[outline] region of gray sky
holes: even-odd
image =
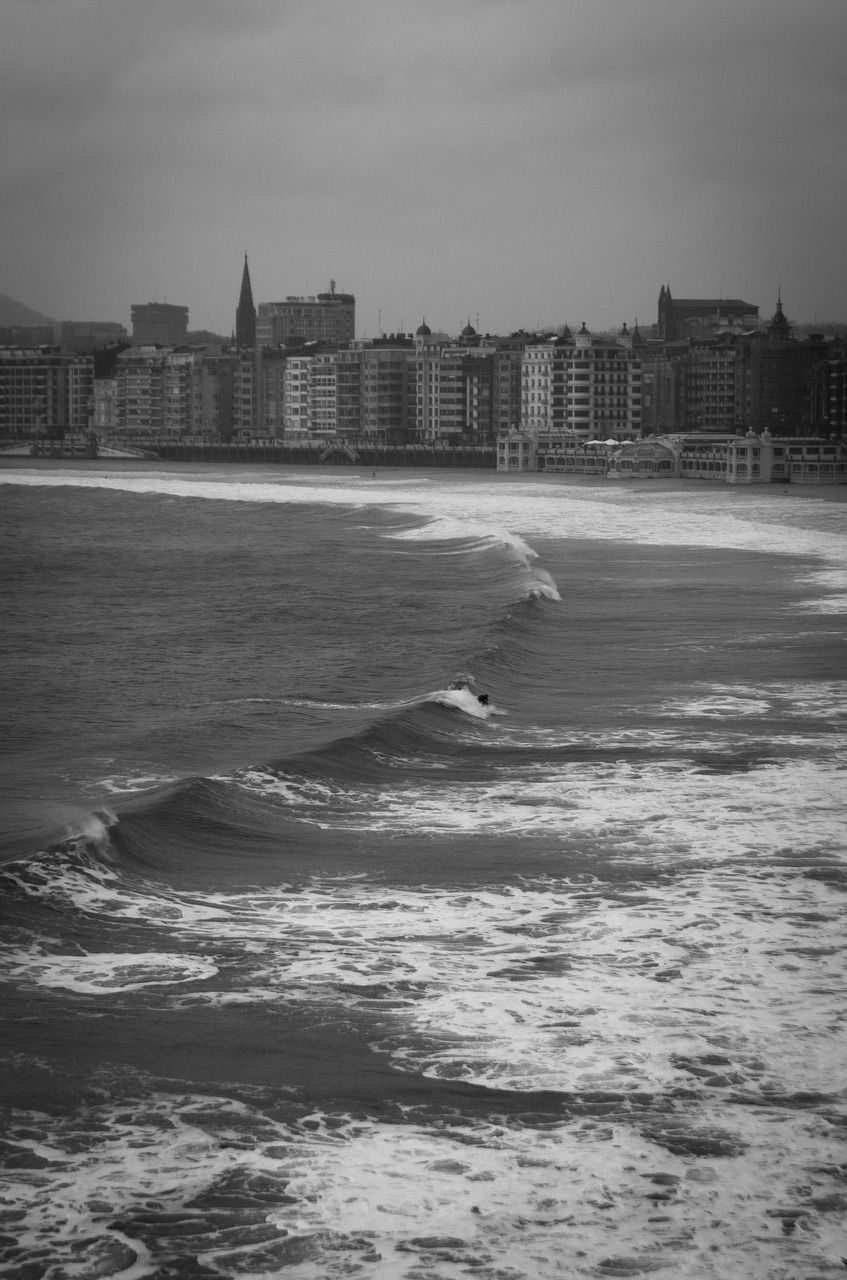
[[[655,320],[658,288],[668,281],[675,296],[739,296],[772,313],[778,285],[792,320],[847,319],[847,73],[847,0],[292,0],[0,0],[0,200],[0,291],[56,318],[130,321],[131,303],[164,300],[190,306],[190,327],[231,331],[246,248],[256,302],[327,289],[330,279],[357,296],[357,334],[415,328],[420,321],[455,333],[467,320],[490,332],[585,320],[591,328]]]

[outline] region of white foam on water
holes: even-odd
[[[262,1117],[261,1131],[239,1128],[243,1104],[205,1099],[150,1095],[148,1117],[104,1106],[72,1120],[27,1114],[10,1136],[21,1148],[56,1164],[3,1169],[3,1206],[22,1209],[24,1249],[53,1248],[62,1274],[105,1274],[88,1237],[121,1243],[115,1215],[153,1200],[171,1209],[231,1171],[285,1173],[298,1202],[273,1209],[273,1217],[297,1239],[317,1239],[315,1260],[285,1270],[306,1279],[362,1264],[371,1276],[492,1274],[500,1277],[632,1274],[657,1267],[698,1280],[825,1275],[841,1270],[844,1144],[844,852],[839,721],[844,706],[818,686],[704,689],[696,698],[663,704],[667,731],[621,730],[616,741],[654,749],[650,760],[608,762],[609,736],[597,738],[608,761],[543,766],[487,783],[319,794],[261,770],[241,776],[245,785],[278,788],[298,819],[405,833],[411,804],[417,831],[542,837],[550,853],[548,877],[471,890],[398,888],[363,877],[317,879],[305,888],[199,896],[116,879],[108,865],[61,867],[62,854],[3,869],[15,891],[152,933],[159,946],[117,956],[31,954],[42,988],[91,995],[133,989],[173,1012],[195,1003],[296,1001],[319,1017],[347,1006],[373,1019],[373,1049],[396,1069],[524,1092],[537,1088],[618,1098],[570,1113],[546,1130],[505,1123],[388,1125],[359,1117],[338,1132],[318,1113],[312,1131]],[[490,515],[525,539],[572,537],[734,548],[816,557],[840,571],[844,563],[845,507],[804,501],[783,515],[766,496],[714,491],[673,495],[489,482],[362,482],[338,478],[278,484],[71,473],[0,474],[5,482],[77,484],[243,501],[378,503],[426,515],[490,525]],[[762,721],[774,711],[782,725],[748,770],[708,756],[737,749],[730,722],[739,715]],[[833,724],[824,759],[791,758],[789,748],[816,749],[805,728],[784,729],[793,715]],[[702,715],[704,763],[682,758],[673,716]],[[366,1236],[371,1254],[348,1242],[322,1252],[316,1231]],[[135,1260],[121,1273],[134,1280],[155,1268],[134,1237]],[[837,602],[837,579],[818,575],[822,610]],[[693,1155],[685,1140],[716,1137],[716,1156]],[[241,1251],[238,1275],[268,1274],[268,1268]],[[521,727],[493,721],[485,730],[517,741]],[[412,1242],[440,1237],[460,1242],[438,1248]],[[549,743],[572,741],[564,731],[550,731]],[[108,820],[88,838],[106,841]]]
[[[468,687],[459,689],[448,689],[437,691],[428,695],[426,700],[448,707],[455,708],[476,719],[487,720],[491,715],[500,714],[493,704],[481,704],[477,696]]]
[[[109,858],[111,854],[111,849],[109,837],[109,828],[115,824],[117,820],[115,815],[107,811],[103,811],[98,814],[88,814],[68,832],[70,837],[80,834],[87,844],[91,845],[103,857]]]
[[[516,839],[561,836],[570,850],[586,837],[605,856],[659,867],[705,856],[714,861],[736,856],[740,851],[765,852],[788,845],[799,851],[819,848],[824,843],[840,844],[843,834],[842,763],[786,758],[737,764],[707,741],[699,746],[708,753],[702,760],[578,761],[558,766],[540,765],[514,768],[485,782],[468,783],[434,777],[432,784],[402,783],[338,793],[327,809],[306,794],[302,808],[296,785],[252,774],[251,790],[281,794],[292,803],[291,817],[324,829],[402,833],[509,836]],[[420,856],[424,873],[427,854],[424,846]],[[843,757],[847,760],[847,739],[841,741]]]
[[[19,950],[0,958],[5,976],[23,988],[29,986],[56,988],[83,994],[114,994],[140,990],[149,987],[161,987],[207,979],[217,973],[217,965],[196,956],[170,954],[159,952],[131,952],[119,953],[91,952],[80,955],[46,954],[38,947],[25,956]]]
[[[685,718],[700,715],[717,718],[728,718],[771,715],[786,718],[802,718],[824,719],[838,725],[847,718],[847,681],[830,680],[814,682],[773,682],[757,687],[711,685],[704,688],[701,696],[694,699],[668,699],[661,705],[660,714]]]
[[[503,551],[530,576],[525,593],[559,601],[561,597],[551,574],[535,565],[539,555],[522,537],[502,527],[454,516],[440,515],[415,528],[388,532],[383,536],[396,540],[427,542],[455,541],[471,539],[471,548],[492,549]]]
[[[441,537],[473,536],[476,529],[492,534],[491,513],[496,510],[498,535],[508,540],[538,537],[572,537],[645,542],[660,545],[709,546],[831,558],[840,569],[845,568],[845,505],[807,500],[793,504],[791,512],[774,508],[773,495],[693,486],[686,492],[657,488],[647,493],[616,487],[583,489],[537,482],[523,476],[520,485],[500,478],[466,480],[459,474],[419,479],[413,486],[399,475],[387,475],[377,486],[348,477],[286,474],[282,480],[246,479],[235,470],[230,477],[209,479],[165,472],[117,472],[20,470],[0,472],[0,483],[46,487],[71,486],[233,501],[331,504],[349,506],[379,505],[400,508],[440,523]],[[412,530],[404,537],[428,536]]]
[[[273,796],[294,805],[324,806],[339,794],[339,789],[312,779],[294,779],[257,767],[237,771],[235,775],[213,775],[213,779],[230,784],[235,782],[246,790],[260,794]]]
[[[20,470],[0,472],[0,483],[48,487],[71,486],[241,502],[318,503],[356,507],[375,505],[402,510],[426,519],[436,538],[499,537],[516,552],[534,538],[576,538],[658,545],[711,547],[818,559],[824,562],[814,580],[821,593],[821,611],[835,612],[839,607],[832,574],[847,571],[847,508],[844,504],[804,501],[775,509],[773,495],[693,487],[686,493],[654,489],[649,494],[620,487],[581,489],[523,479],[520,485],[501,478],[466,480],[457,473],[411,486],[399,476],[387,476],[377,485],[345,477],[290,477],[277,481],[226,478],[204,479],[153,471],[142,473]],[[402,536],[414,538],[428,535],[413,529]],[[496,528],[492,528],[492,512],[496,512]]]
[[[171,1093],[129,1113],[123,1086],[118,1105],[66,1120],[21,1116],[10,1140],[56,1166],[4,1170],[2,1197],[25,1212],[24,1244],[93,1265],[91,1238],[126,1244],[140,1255],[130,1278],[153,1270],[137,1238],[112,1224],[152,1203],[170,1211],[230,1174],[282,1176],[296,1203],[269,1208],[267,1217],[317,1253],[290,1274],[332,1274],[332,1259],[390,1279],[420,1258],[445,1278],[488,1267],[551,1279],[561,1273],[563,1241],[586,1274],[624,1274],[624,1258],[656,1261],[709,1280],[740,1274],[759,1280],[828,1273],[840,1257],[837,1174],[843,1162],[843,975],[845,954],[842,891],[821,872],[844,867],[843,852],[794,841],[792,849],[709,849],[686,866],[657,854],[651,876],[556,875],[478,889],[398,888],[361,876],[318,879],[299,892],[277,889],[196,898],[140,884],[131,893],[102,868],[84,893],[83,870],[76,875],[77,908],[105,921],[129,917],[193,950],[104,957],[32,957],[48,984],[95,995],[151,984],[159,1003],[175,1011],[198,1004],[296,1002],[318,1019],[347,1005],[373,1020],[373,1050],[399,1070],[515,1091],[562,1091],[564,1113],[539,1129],[489,1121],[397,1125],[359,1117],[344,1124],[316,1112],[306,1127],[250,1116],[244,1104]],[[209,1240],[196,1253],[211,1264],[233,1254],[233,1245]],[[701,805],[701,836],[724,819]],[[234,963],[241,969],[234,989],[221,980]],[[237,1273],[253,1275],[245,1245]],[[718,1153],[697,1155],[690,1140]],[[750,785],[751,775],[718,780]],[[122,964],[151,964],[134,973]]]
[[[290,1188],[301,1191],[309,1202],[294,1220],[306,1228],[334,1226],[341,1231],[370,1233],[379,1257],[369,1262],[368,1275],[390,1278],[400,1274],[397,1244],[420,1265],[438,1268],[401,1273],[448,1277],[479,1273],[515,1280],[530,1276],[545,1280],[563,1275],[632,1275],[669,1268],[668,1274],[725,1280],[729,1274],[773,1278],[772,1265],[835,1267],[840,1245],[839,1224],[806,1214],[800,1240],[786,1240],[779,1217],[768,1220],[783,1182],[808,1176],[799,1158],[775,1180],[758,1144],[755,1153],[708,1165],[655,1150],[636,1133],[591,1119],[557,1129],[530,1132],[487,1125],[467,1136],[471,1141],[458,1144],[449,1132],[365,1125],[354,1143],[326,1145],[317,1150],[305,1176],[294,1176]],[[775,1118],[771,1113],[755,1126],[760,1141]],[[830,1153],[838,1149],[831,1137],[822,1144]]]
[[[149,774],[128,774],[112,775],[96,779],[92,784],[108,793],[116,795],[132,794],[151,790],[156,787],[178,781],[178,775],[171,773],[151,773]]]
[[[600,1109],[534,1129],[487,1120],[458,1126],[443,1122],[395,1124],[318,1112],[286,1124],[231,1098],[157,1092],[139,1080],[137,1103],[93,1104],[69,1121],[36,1112],[18,1113],[6,1134],[14,1149],[42,1167],[9,1167],[2,1174],[4,1205],[24,1254],[46,1260],[52,1276],[120,1274],[131,1280],[151,1274],[164,1255],[189,1257],[229,1275],[289,1274],[302,1279],[358,1273],[380,1280],[416,1275],[452,1280],[473,1273],[505,1280],[556,1280],[563,1274],[632,1275],[658,1269],[703,1280],[831,1274],[839,1267],[844,1242],[838,1213],[823,1209],[842,1148],[832,1127],[809,1115],[765,1107],[750,1109],[743,1141],[730,1158],[674,1154],[644,1135],[661,1121],[646,1105],[635,1124]],[[224,1210],[217,1230],[197,1202],[228,1190],[231,1196],[264,1200],[265,1238],[254,1242],[232,1227],[238,1212]],[[696,1119],[699,1135],[722,1133],[705,1103]],[[91,1080],[91,1094],[114,1083],[102,1072]],[[268,1241],[271,1227],[287,1234]]]

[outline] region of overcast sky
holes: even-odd
[[[655,320],[658,288],[668,282],[675,296],[739,296],[771,315],[780,284],[786,312],[795,321],[847,320],[847,0],[171,0],[0,0],[0,189],[2,196],[0,291],[55,318],[130,321],[130,304],[158,299],[189,306],[191,327],[231,331],[246,248],[256,303],[336,287],[356,294],[358,336],[429,325],[456,333],[467,320],[492,333],[585,320],[590,328]]]

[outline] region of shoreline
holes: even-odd
[[[274,475],[280,479],[304,476],[334,478],[347,476],[352,480],[373,480],[378,485],[389,477],[444,480],[451,476],[464,483],[528,484],[579,490],[600,489],[623,493],[686,493],[706,491],[819,500],[836,503],[847,503],[847,485],[808,485],[774,482],[731,486],[724,481],[683,479],[611,480],[603,476],[582,476],[540,472],[513,473],[477,468],[438,468],[389,466],[373,469],[369,466],[296,463],[195,461],[188,462],[146,458],[29,458],[0,456],[0,472],[31,471],[82,473],[112,472],[163,473],[181,475],[223,474],[241,482],[267,481]]]

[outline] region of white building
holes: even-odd
[[[584,324],[574,338],[567,330],[559,337],[542,339],[524,349],[521,367],[521,427],[533,434],[570,432],[585,439],[634,439],[641,433],[642,393],[641,358],[633,344],[633,337],[624,326],[617,338],[593,339]]]

